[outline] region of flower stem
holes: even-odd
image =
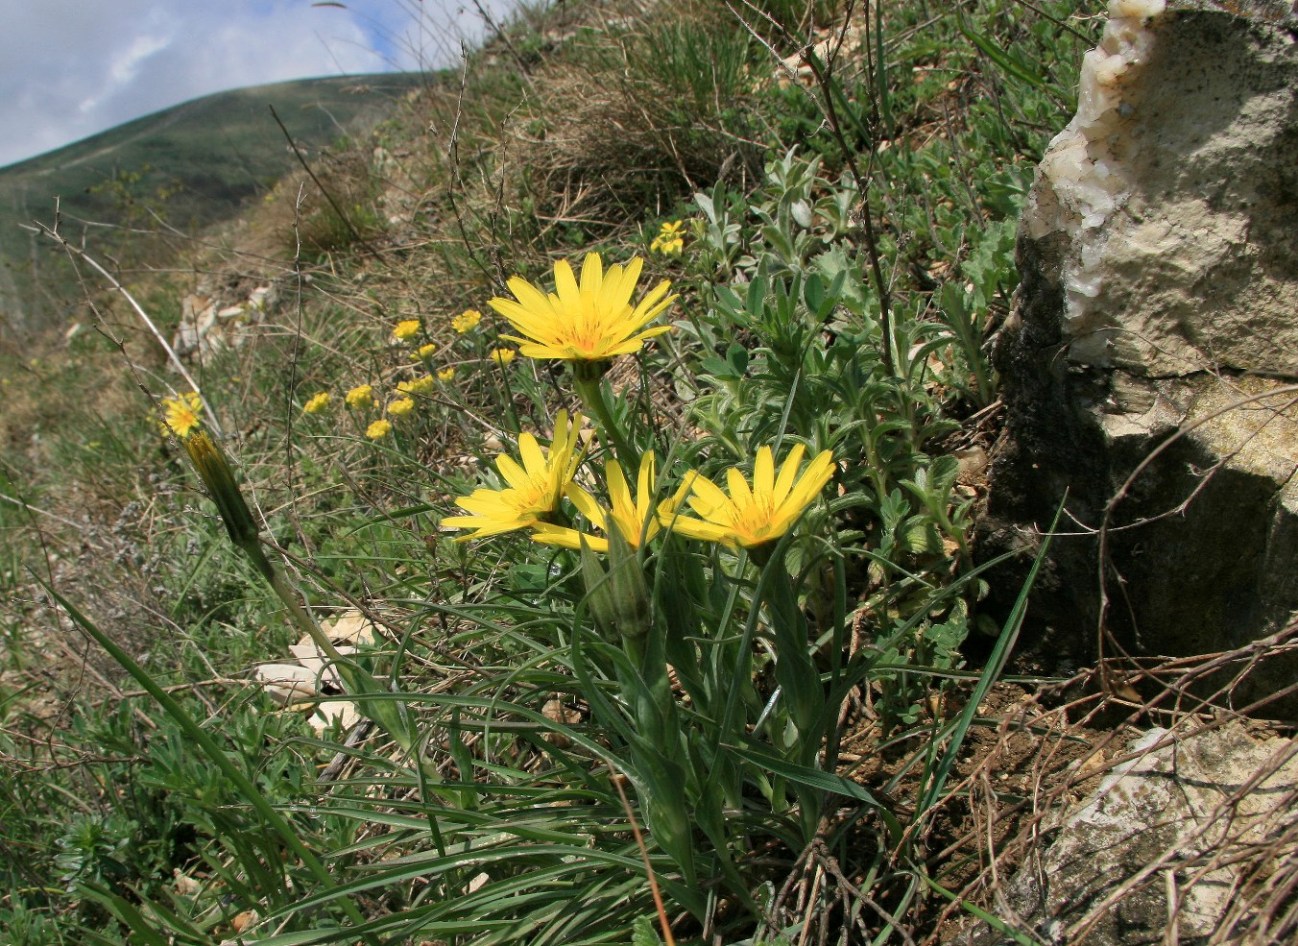
[[[578,369],[574,371],[574,384],[583,405],[596,420],[601,428],[601,433],[612,447],[617,458],[624,468],[631,469],[635,456],[624,433],[617,424],[605,395],[605,390],[598,374]]]
[[[220,446],[204,431],[200,430],[182,439],[183,445],[215,504],[233,544],[244,553],[286,607],[291,622],[309,637],[335,668],[361,713],[384,729],[405,751],[412,751],[416,745],[415,736],[399,706],[391,701],[373,698],[386,691],[376,679],[359,664],[344,657],[303,606],[301,597],[265,554],[258,525],[248,506],[232,469]]]
[[[762,570],[758,591],[769,610],[776,652],[775,677],[781,691],[786,717],[792,728],[792,739],[785,743],[780,737],[775,740],[787,758],[796,764],[810,768],[819,768],[819,754],[823,736],[825,701],[824,687],[809,650],[808,629],[782,555],[773,555],[770,545],[750,549],[751,558]],[[810,841],[818,827],[822,801],[820,792],[808,785],[795,784],[792,789],[799,802],[801,826],[806,840]]]

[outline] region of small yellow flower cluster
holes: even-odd
[[[651,251],[667,256],[679,255],[683,252],[684,244],[683,231],[684,221],[663,222],[658,233],[654,238],[649,246]]]
[[[353,387],[345,394],[345,402],[348,408],[355,410],[366,409],[374,406],[373,386],[368,384],[364,384]]]
[[[322,391],[315,394],[304,404],[303,411],[308,414],[317,414],[322,413],[328,409],[332,402],[332,396],[327,392]]]
[[[451,326],[457,333],[462,335],[467,333],[477,327],[480,323],[482,319],[482,314],[478,310],[468,309],[463,312],[451,320]]]
[[[433,376],[424,374],[413,379],[399,382],[396,386],[398,396],[388,402],[383,412],[392,418],[401,418],[414,412],[417,406],[416,397],[427,394],[435,388],[437,381]],[[366,411],[375,408],[379,402],[373,385],[363,384],[352,388],[344,395],[344,401],[349,409],[356,411]],[[332,395],[322,391],[310,398],[302,408],[306,414],[318,414],[324,412],[332,403]],[[365,435],[371,439],[379,439],[392,433],[392,425],[389,420],[381,419],[370,422]]]
[[[446,383],[450,382],[456,376],[456,370],[454,366],[449,366],[438,371],[436,377],[439,382]]]
[[[432,359],[436,353],[437,349],[437,345],[433,343],[429,343],[423,345],[418,348],[417,353],[418,357],[424,361],[428,361]]]
[[[509,348],[500,347],[493,349],[490,353],[490,357],[493,362],[502,367],[512,362],[516,355],[516,350]]]
[[[428,375],[422,375],[412,380],[399,382],[397,385],[397,392],[404,395],[421,395],[426,394],[434,388],[435,382],[432,376]]]
[[[419,335],[422,330],[422,324],[420,320],[416,319],[407,319],[397,323],[392,332],[394,339],[401,341],[407,341]]]

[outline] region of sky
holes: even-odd
[[[444,67],[457,61],[461,36],[473,42],[483,33],[482,20],[472,0],[199,0],[0,0],[0,167],[58,148],[129,120],[214,92],[299,78]],[[512,4],[507,0],[482,0],[482,6],[497,18]]]

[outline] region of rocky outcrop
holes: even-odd
[[[1173,943],[1275,943],[1292,941],[1294,918],[1286,913],[1286,885],[1296,882],[1294,855],[1298,855],[1298,816],[1292,804],[1298,795],[1298,743],[1275,736],[1255,737],[1239,724],[1191,733],[1154,728],[1132,742],[1089,794],[1047,815],[1037,832],[1040,839],[1001,893],[1000,914],[1044,944],[1103,946]],[[964,946],[998,946],[1009,938],[986,928],[961,940]]]
[[[1077,114],[1041,162],[1019,234],[1020,290],[996,348],[1008,427],[994,454],[982,547],[987,553],[1033,542],[1033,529],[1047,528],[1061,504],[1066,511],[1035,609],[1048,647],[1092,658],[1101,625],[1136,653],[1176,655],[1234,649],[1274,632],[1298,611],[1298,413],[1293,383],[1298,377],[1298,18],[1288,2],[1219,3],[1112,0],[1101,46],[1086,56]],[[1298,663],[1275,660],[1250,676],[1231,695],[1237,706],[1257,701],[1296,678]],[[1298,700],[1270,711],[1298,715]],[[1101,551],[1107,603],[1101,598]],[[1095,532],[1108,525],[1103,548]]]

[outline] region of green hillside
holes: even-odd
[[[1074,112],[1079,63],[1100,29],[1098,2],[751,0],[558,0],[526,5],[447,82],[406,76],[295,84],[208,98],[0,173],[8,278],[49,292],[32,310],[50,326],[78,283],[54,274],[59,254],[13,230],[63,192],[67,237],[114,213],[155,242],[95,227],[86,251],[113,266],[168,340],[203,322],[202,342],[167,350],[123,298],[86,279],[95,331],[0,342],[0,931],[0,943],[213,946],[756,946],[949,944],[976,925],[989,942],[1037,942],[1003,901],[1004,880],[1039,847],[1046,808],[1093,776],[1091,745],[1122,762],[1121,738],[1084,729],[1099,718],[1135,719],[1131,703],[1092,704],[1069,667],[1013,662],[1034,567],[1019,559],[1012,582],[976,561],[976,517],[1004,411],[986,341],[1010,313],[1017,220],[1044,148]],[[268,100],[307,144],[322,187],[292,167]],[[368,137],[350,129],[411,84],[419,85]],[[159,234],[155,201],[183,238]],[[1136,894],[1161,897],[1162,869]]]
[[[428,80],[425,74],[384,74],[300,80],[218,93],[160,111],[35,158],[0,169],[0,329],[19,330],[62,324],[64,311],[81,297],[61,254],[50,240],[23,227],[36,221],[53,226],[57,199],[62,234],[75,243],[87,234],[89,243],[124,267],[142,258],[159,265],[157,231],[170,227],[187,235],[234,216],[249,199],[264,193],[297,163],[271,112],[272,105],[300,148],[309,155],[343,138],[364,133],[385,116],[394,100]]]

